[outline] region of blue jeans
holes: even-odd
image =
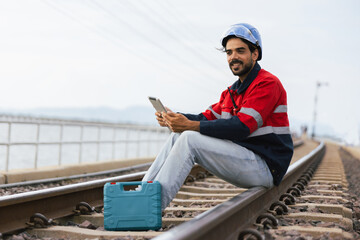
[[[263,159],[253,152],[231,141],[207,136],[194,131],[186,131],[182,133],[172,133],[153,163],[145,175],[142,181],[159,181],[162,187],[162,209],[166,208],[181,187],[192,168],[195,163],[197,163],[213,174],[222,179],[239,187],[248,188],[256,186],[262,186],[269,188],[273,186],[273,178],[267,165]]]

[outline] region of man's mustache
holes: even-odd
[[[232,60],[230,63],[230,65],[237,64],[243,64],[243,62],[239,60]]]

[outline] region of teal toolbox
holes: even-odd
[[[106,183],[104,187],[104,228],[107,230],[156,230],[162,227],[161,200],[161,184],[157,181],[149,181],[147,182],[118,182]],[[136,186],[141,185],[141,190],[125,190],[125,189],[138,187]]]

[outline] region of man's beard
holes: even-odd
[[[250,60],[247,64],[243,64],[243,62],[239,60],[234,60],[230,62],[229,66],[231,70],[235,76],[239,76],[239,77],[244,75],[250,72],[252,68],[253,64],[253,60],[251,58]],[[243,65],[243,66],[242,70],[238,71],[239,70],[233,70],[232,65],[236,63],[238,63]]]

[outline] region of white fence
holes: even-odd
[[[144,126],[125,124],[118,124],[99,122],[91,122],[30,117],[16,116],[0,115],[0,170],[7,171],[11,169],[22,168],[37,168],[41,166],[47,166],[97,161],[145,157],[151,157],[156,155],[170,132],[167,128]]]

